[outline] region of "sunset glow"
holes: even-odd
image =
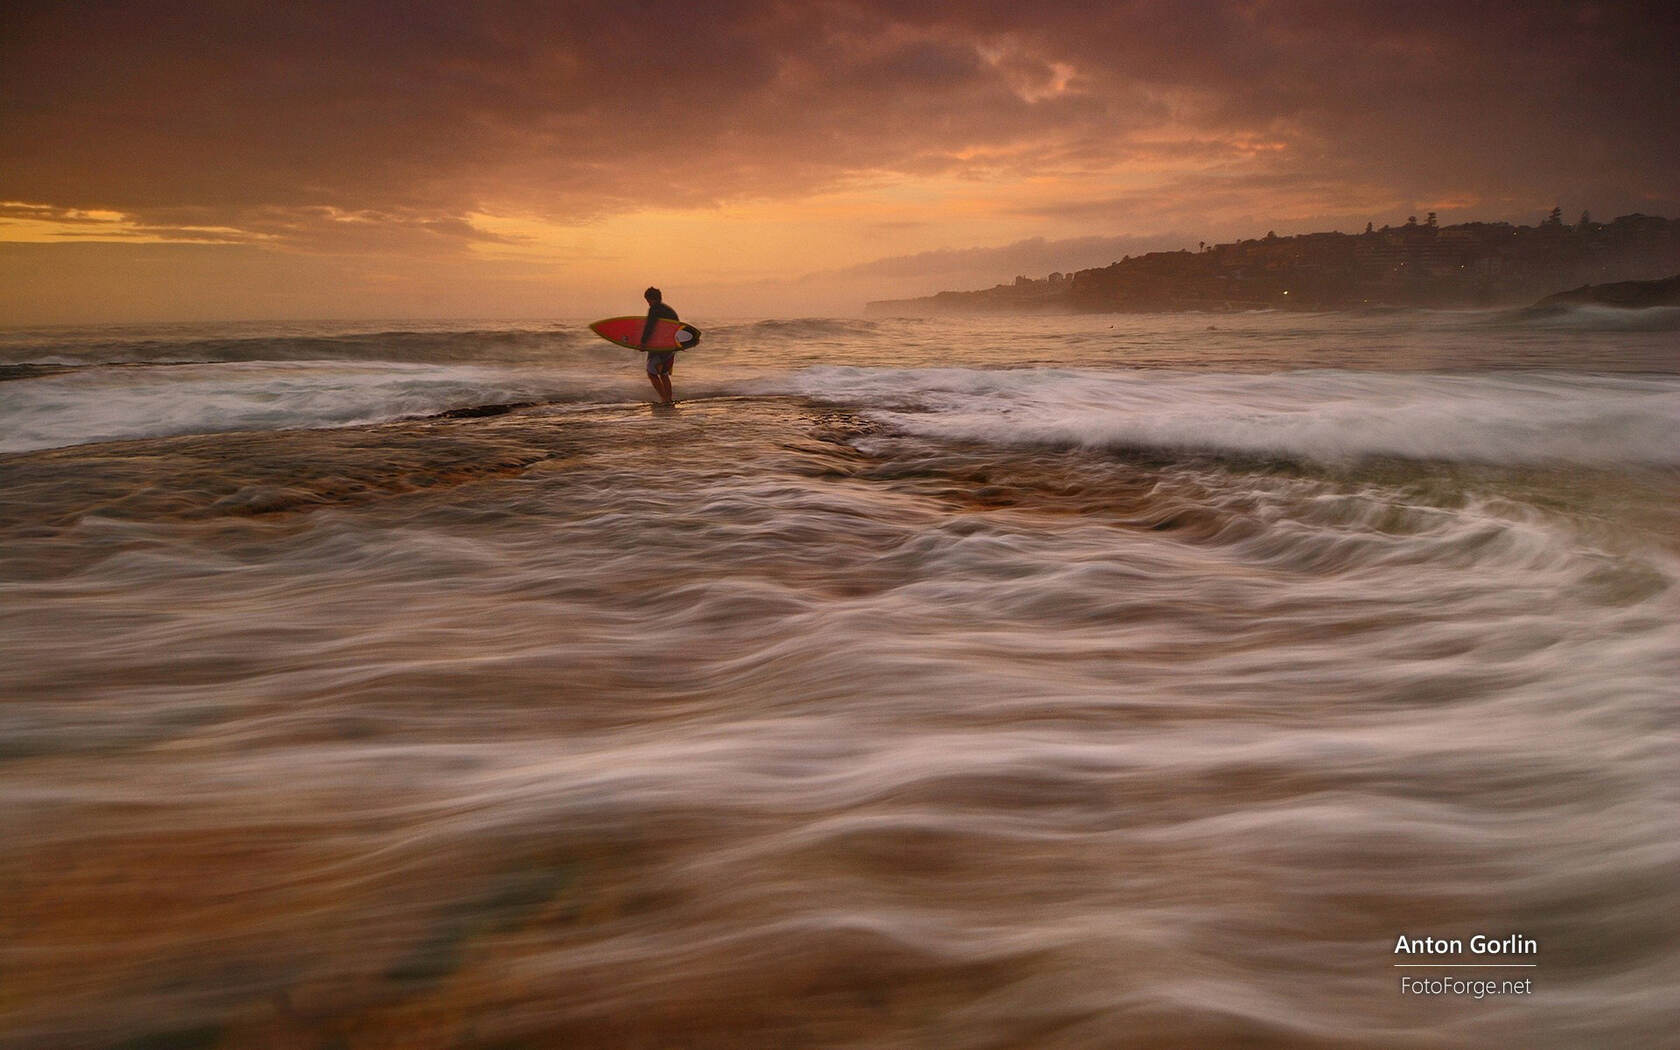
[[[1598,215],[1680,211],[1680,137],[1671,118],[1672,44],[1638,5],[1543,4],[1496,10],[1303,3],[1122,7],[1093,14],[1080,4],[1036,5],[1029,14],[990,5],[746,2],[700,13],[684,5],[569,5],[563,14],[509,4],[434,9],[398,19],[381,4],[288,5],[239,13],[181,5],[119,7],[94,20],[64,5],[25,5],[1,37],[0,317],[10,322],[283,316],[546,316],[600,313],[657,279],[702,311],[851,312],[868,296],[922,293],[1107,262],[1105,256],[1240,237],[1379,225],[1436,210],[1444,223],[1474,219],[1534,221],[1554,205]]]

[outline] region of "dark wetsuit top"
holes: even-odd
[[[653,334],[658,320],[662,318],[674,321],[680,320],[674,309],[664,302],[658,302],[650,305],[640,342],[645,347]]]
[[[660,319],[679,320],[675,310],[663,302],[651,304],[640,342],[645,346],[651,338]],[[647,354],[646,371],[651,375],[669,375],[674,367],[675,351],[648,350]]]

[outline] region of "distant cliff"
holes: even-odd
[[[1584,215],[1577,225],[1565,225],[1557,211],[1537,227],[1477,222],[1439,228],[1433,219],[1353,234],[1332,232],[1204,245],[1199,251],[1161,252],[1123,259],[1109,266],[1036,279],[1021,275],[1012,283],[975,291],[946,291],[930,297],[870,302],[870,314],[909,315],[951,312],[1130,312],[1280,308],[1319,310],[1391,306],[1464,307],[1522,304],[1564,286],[1645,280],[1680,270],[1680,221],[1636,214],[1597,224]]]

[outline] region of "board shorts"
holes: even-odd
[[[649,375],[670,375],[673,369],[676,351],[654,352],[647,352],[646,370]]]

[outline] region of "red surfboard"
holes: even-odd
[[[609,318],[595,322],[589,326],[596,334],[609,341],[626,348],[659,352],[689,349],[698,344],[701,332],[691,324],[661,318],[657,321],[651,339],[645,345],[640,342],[646,319],[645,315]]]

